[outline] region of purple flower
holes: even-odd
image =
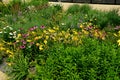
[[[32,31],[34,30],[34,29],[33,27],[28,30]]]
[[[30,45],[33,45],[34,43],[35,42],[30,42]]]
[[[41,29],[44,29],[46,27],[44,26],[40,26]]]
[[[21,42],[24,44],[26,44],[26,41]]]
[[[22,37],[25,38],[29,36],[29,34],[22,34]]]
[[[33,26],[35,27],[32,27],[28,30],[32,31],[38,28],[38,26]]]
[[[33,26],[34,30],[38,28],[38,26],[34,26],[34,28]]]
[[[89,25],[88,29],[92,29],[94,27],[90,26]]]
[[[113,29],[118,30],[120,29],[120,26],[117,26]]]
[[[25,45],[21,45],[20,48],[21,49],[25,49]]]

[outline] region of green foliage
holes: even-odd
[[[13,65],[12,63],[11,65],[11,69],[9,73],[10,76],[11,74],[11,80],[26,80],[29,73],[28,71],[29,67],[29,59],[28,58],[23,56],[22,53],[16,53],[16,54],[12,60]]]
[[[114,9],[112,10],[107,13],[107,17],[109,21],[110,25],[111,25],[115,26],[120,25],[120,16],[118,12],[120,10]]]
[[[89,39],[84,39],[83,45],[81,45],[77,47],[68,46],[66,47],[63,45],[62,44],[60,45],[57,44],[50,48],[52,49],[48,50],[48,54],[49,54],[47,59],[44,65],[43,66],[37,65],[36,67],[37,71],[37,75],[36,75],[35,79],[43,79],[48,80],[59,79],[57,80],[65,79],[74,80],[72,79],[79,80],[89,80],[89,79],[93,80],[100,79],[98,80],[109,79],[119,79],[119,72],[120,70],[118,69],[119,61],[119,48],[117,51],[115,45],[113,45],[99,41],[93,39],[87,38]]]
[[[74,14],[79,12],[80,10],[80,6],[78,5],[73,5],[69,7],[67,11],[68,14]]]

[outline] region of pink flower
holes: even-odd
[[[38,26],[34,26],[33,28],[34,30],[38,28]]]
[[[32,31],[34,30],[34,29],[33,27],[28,30]]]
[[[22,34],[22,37],[25,38],[29,36],[29,34]]]
[[[30,45],[33,45],[34,43],[35,42],[30,42]]]
[[[24,44],[26,44],[26,41],[21,42]]]
[[[21,49],[25,49],[25,45],[21,45],[20,48]]]
[[[118,30],[120,29],[120,26],[117,26],[113,29]]]
[[[44,29],[46,27],[44,26],[40,26],[41,29]]]
[[[38,28],[38,26],[33,26],[35,27],[32,27],[28,30],[32,31]]]

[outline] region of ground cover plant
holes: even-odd
[[[62,6],[58,5],[54,5],[50,6],[47,0],[42,0],[44,1],[39,0],[28,2],[29,3],[19,1],[14,1],[9,4],[0,3],[0,8],[3,8],[0,15],[0,53],[0,60],[2,64],[3,59],[6,59],[7,67],[10,69],[6,71],[11,80],[112,80],[120,80],[120,47],[120,15],[118,14],[118,10],[104,11],[93,10],[90,6],[86,5],[78,6],[80,5],[74,5],[70,7],[67,11],[62,11]],[[17,9],[13,7],[17,5]],[[12,11],[9,9],[15,9]]]

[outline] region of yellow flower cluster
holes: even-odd
[[[117,42],[119,47],[120,45],[120,32],[119,30],[117,34],[115,33],[114,32],[114,36],[118,38]]]
[[[81,36],[76,29],[71,29],[71,30],[69,29],[65,31],[66,30],[60,30],[59,27],[52,27],[54,28],[50,28],[39,30],[29,32],[25,33],[30,35],[29,36],[25,38],[22,37],[22,34],[19,33],[17,36],[16,41],[18,46],[19,43],[21,45],[22,42],[20,42],[24,40],[25,43],[26,41],[25,47],[26,47],[31,44],[32,41],[36,46],[37,47],[39,47],[39,50],[43,50],[47,47],[49,47],[48,45],[52,44],[51,45],[53,44],[51,43],[60,43],[69,44],[78,45],[82,43],[81,38]]]
[[[88,22],[80,24],[81,32],[82,30],[82,35],[86,36],[84,35],[88,36],[99,39],[105,40],[106,35],[105,31],[100,30],[96,28],[96,25],[93,26],[93,24]]]
[[[82,44],[82,39],[83,37],[87,37],[89,36],[95,38],[101,39],[104,40],[106,35],[104,31],[101,31],[92,27],[92,23],[85,23],[80,25],[80,30],[78,29],[72,29],[62,30],[58,27],[56,27],[50,28],[50,27],[43,29],[39,29],[31,31],[29,31],[23,34],[21,33],[18,34],[16,38],[16,43],[17,41],[16,45],[17,45],[19,49],[31,48],[32,45],[35,45],[34,48],[39,48],[40,52],[42,50],[46,50],[46,48],[49,48],[52,44],[57,43],[62,44],[60,43],[65,44],[67,44],[76,46]],[[84,27],[87,26],[89,27]]]
[[[6,55],[10,57],[13,57],[13,53],[9,48],[8,46],[6,48],[5,43],[7,43],[7,45],[10,45],[13,43],[8,43],[4,41],[0,41],[3,43],[0,43],[0,52],[1,52],[5,53],[4,57]]]

